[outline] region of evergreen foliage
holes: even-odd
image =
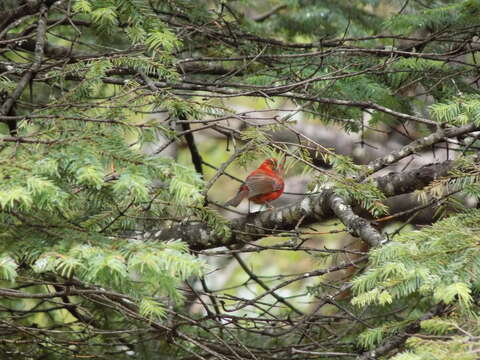
[[[480,351],[478,319],[480,286],[480,173],[479,162],[480,98],[478,94],[479,0],[390,1],[364,0],[354,2],[302,0],[235,1],[141,0],[10,0],[0,4],[0,236],[0,354],[11,359],[109,358],[222,359],[262,359],[391,358],[396,360],[475,359]],[[228,190],[211,190],[237,167],[247,168],[270,157],[286,159],[285,171],[309,177],[308,191],[288,206],[232,220],[221,203]],[[361,154],[374,147],[372,158],[322,146],[322,137],[302,131],[312,124],[320,132],[341,130],[358,141]],[[425,173],[417,162],[413,177],[408,159],[429,155],[444,168]],[[397,211],[394,195],[409,194],[419,202]],[[391,165],[398,171],[385,186],[373,179]],[[342,220],[342,225],[324,232],[324,220],[330,216]],[[378,136],[389,141],[381,150],[368,144]],[[425,208],[433,213],[425,224],[416,217]],[[278,271],[285,257],[295,270]],[[343,202],[334,208],[329,202],[334,194]],[[261,253],[261,269],[249,262]],[[174,146],[179,156],[167,155],[167,147]],[[352,245],[346,231],[360,240]],[[437,160],[437,149],[449,159]]]

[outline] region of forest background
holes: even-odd
[[[477,359],[480,352],[478,317],[480,295],[479,174],[480,99],[479,95],[480,1],[414,0],[383,1],[247,0],[5,0],[0,8],[0,355],[9,359],[327,359]],[[243,202],[236,210],[222,205],[235,194],[247,174],[270,157],[286,160],[285,194],[273,203],[273,210]]]

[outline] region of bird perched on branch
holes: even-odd
[[[257,204],[265,204],[270,207],[269,202],[274,200],[281,196],[284,190],[284,182],[283,178],[284,174],[285,157],[280,165],[275,158],[271,158],[265,160],[258,168],[250,173],[247,177],[244,184],[240,188],[236,196],[227,202],[224,206],[238,206],[244,198]]]

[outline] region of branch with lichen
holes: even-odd
[[[230,234],[226,236],[215,234],[205,223],[183,224],[161,229],[155,232],[142,234],[142,238],[164,241],[180,239],[186,242],[192,250],[201,250],[224,246],[241,246],[264,237],[290,231],[295,232],[299,227],[304,226],[336,216],[344,223],[350,233],[359,237],[370,246],[377,246],[384,241],[383,236],[364,219],[354,213],[350,204],[326,185],[319,192],[308,195],[300,202],[276,210],[250,214],[246,217],[234,220],[230,224]],[[387,197],[411,192],[422,188],[432,181],[447,174],[454,165],[453,161],[447,161],[437,164],[431,164],[406,172],[394,172],[375,179],[374,183]]]

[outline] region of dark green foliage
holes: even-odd
[[[296,125],[296,115],[305,115],[303,126],[335,125],[364,146],[378,133],[387,140],[399,135],[382,166],[394,165],[403,157],[394,152],[416,138],[466,125],[480,126],[480,98],[478,94],[478,40],[480,0],[451,1],[315,0],[224,1],[154,0],[73,0],[40,6],[40,1],[8,1],[0,3],[0,11],[29,3],[12,23],[8,13],[0,22],[0,120],[4,123],[0,130],[0,319],[3,326],[0,357],[60,359],[74,357],[123,358],[160,356],[166,359],[300,359],[361,356],[363,351],[381,349],[375,356],[400,360],[473,359],[479,356],[478,306],[480,290],[479,209],[467,209],[464,198],[474,204],[480,197],[477,133],[452,137],[449,144],[459,159],[444,173],[415,194],[422,204],[435,206],[435,216],[427,227],[402,226],[376,248],[339,246],[328,235],[355,231],[345,223],[331,232],[309,228],[313,220],[333,215],[329,209],[312,209],[317,205],[303,200],[295,210],[247,216],[242,232],[231,228],[237,220],[226,219],[210,189],[236,165],[249,170],[265,158],[287,158],[285,168],[293,174],[312,174],[311,199],[328,187],[365,218],[363,224],[379,234],[388,211],[386,196],[352,155],[341,155],[317,142]],[[224,253],[234,257],[242,251],[253,257],[263,251],[261,270],[246,262],[239,284],[224,283]],[[294,258],[295,271],[271,274],[271,269],[301,251],[305,258]],[[211,157],[234,166],[220,170],[212,183],[206,170]],[[177,160],[207,144],[215,155],[200,152],[197,166]],[[271,238],[259,240],[259,218],[268,219]],[[181,156],[169,158],[163,151],[173,142]],[[161,232],[177,226],[187,228],[162,239]],[[236,243],[225,249],[210,250],[212,238],[217,244]],[[145,148],[156,141],[162,143],[148,155]],[[211,285],[198,280],[208,274],[216,280]],[[401,344],[381,353],[393,338]],[[196,252],[201,245],[211,252]],[[222,154],[226,142],[231,153]],[[271,258],[270,251],[283,251]]]

